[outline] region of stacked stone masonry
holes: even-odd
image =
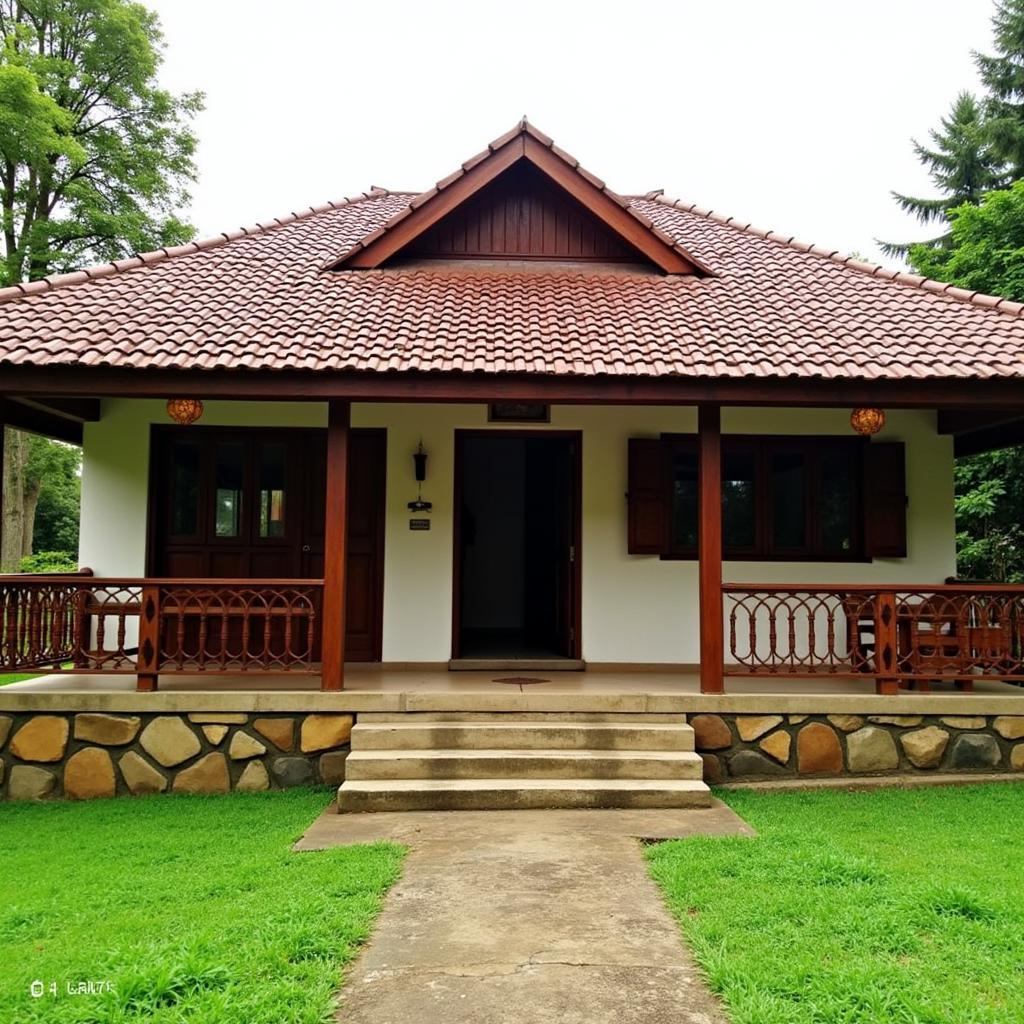
[[[283,714],[237,713],[121,714],[84,712],[80,713],[0,713],[0,799],[15,800],[58,798],[79,799],[172,792],[197,793],[225,793],[232,790],[257,791],[315,784],[341,785],[354,716],[350,714]]]
[[[174,713],[18,712],[0,713],[0,800],[63,798],[74,799],[161,793],[220,793],[234,790],[251,791],[343,782],[354,715],[333,713],[187,712]],[[1024,715],[906,715],[697,713],[689,715],[708,784],[761,779],[942,772],[1024,773]]]
[[[731,781],[797,777],[943,772],[1024,772],[1024,715],[972,716],[930,715],[801,715],[699,714],[689,717],[695,733],[696,748],[704,760],[704,781],[713,784]]]

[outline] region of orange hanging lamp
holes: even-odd
[[[202,416],[204,409],[203,401],[195,398],[174,398],[167,401],[167,412],[171,419],[180,425],[185,426],[192,424]]]
[[[851,427],[858,433],[865,436],[875,435],[884,427],[886,420],[885,412],[881,409],[870,407],[852,409],[850,419]]]

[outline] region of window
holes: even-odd
[[[858,438],[727,436],[723,438],[722,475],[722,520],[724,557],[732,559],[769,560],[851,560],[865,557],[863,519],[861,508],[863,454],[867,445]],[[696,437],[673,436],[664,438],[671,468],[670,539],[664,557],[696,558],[698,536],[698,462]]]
[[[200,450],[198,444],[188,442],[174,444],[172,448],[171,536],[195,536],[199,531],[199,513]]]
[[[235,538],[240,536],[241,530],[242,502],[244,483],[244,472],[245,450],[242,442],[218,442],[215,454],[215,473],[214,512],[215,536],[219,538]]]
[[[258,532],[260,538],[276,538],[285,536],[285,491],[286,469],[286,445],[282,442],[265,442],[260,445],[258,462],[259,486]]]

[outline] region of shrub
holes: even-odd
[[[64,551],[44,551],[23,557],[19,565],[19,570],[24,573],[72,573],[78,570],[77,559],[72,553]]]

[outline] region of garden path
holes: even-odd
[[[323,815],[297,845],[296,850],[385,838],[411,846],[404,870],[376,924],[373,937],[348,975],[337,1020],[346,1024],[539,1024],[556,1021],[560,1024],[721,1024],[726,1019],[681,941],[680,934],[646,868],[638,838],[666,838],[697,834],[753,834],[731,810],[717,802],[712,809],[672,811],[536,811]]]

